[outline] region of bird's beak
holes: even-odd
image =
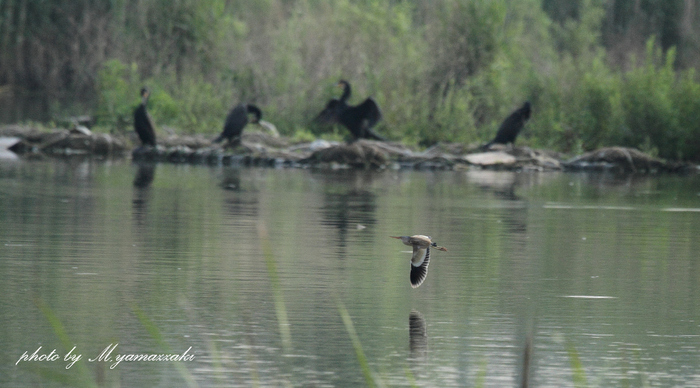
[[[401,239],[401,237],[393,236],[389,236],[389,237],[397,239]]]
[[[447,252],[446,251],[448,250],[444,247],[438,246],[439,247],[434,247],[437,249],[441,251]]]

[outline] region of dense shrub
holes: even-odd
[[[492,138],[501,120],[528,99],[533,105],[533,116],[517,143],[575,153],[608,145],[634,146],[667,158],[700,159],[699,128],[700,87],[695,71],[678,66],[691,64],[693,20],[700,19],[695,5],[677,0],[646,2],[629,16],[623,1],[501,0],[337,0],[235,0],[119,1],[97,5],[87,1],[53,0],[39,3],[11,1],[0,4],[0,83],[28,79],[51,88],[53,95],[72,88],[82,91],[92,85],[95,116],[103,127],[128,130],[140,87],[147,85],[152,91],[149,109],[157,124],[184,133],[214,133],[220,131],[227,109],[240,102],[252,102],[262,107],[265,119],[274,123],[283,134],[344,135],[344,130],[313,126],[312,119],[339,90],[334,86],[340,78],[349,80],[353,87],[352,105],[372,95],[381,106],[384,117],[376,130],[392,139],[425,146],[438,141],[484,142]],[[39,60],[13,73],[13,66],[27,64],[33,54]],[[613,29],[616,22],[624,33]]]

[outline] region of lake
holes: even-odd
[[[103,162],[0,160],[0,383],[1,387],[87,385],[112,387],[255,386],[352,387],[358,386],[519,387],[527,359],[530,387],[700,387],[700,176],[651,176],[525,172],[384,170],[370,171],[217,167],[166,164],[139,165],[124,161]],[[409,284],[410,249],[390,235],[428,234],[448,252],[433,251],[427,279],[418,289]]]

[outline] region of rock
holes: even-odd
[[[132,157],[135,161],[183,163],[201,163],[223,165],[287,166],[291,167],[322,166],[334,168],[383,168],[389,166],[394,168],[436,169],[555,170],[612,170],[624,172],[671,172],[700,171],[696,167],[688,164],[667,162],[630,148],[610,147],[590,152],[562,163],[563,156],[555,152],[519,147],[494,145],[489,152],[468,153],[478,148],[458,143],[439,143],[423,151],[417,151],[400,143],[382,141],[360,140],[350,143],[342,143],[318,139],[310,143],[294,144],[287,138],[275,136],[273,132],[245,130],[239,144],[235,146],[212,144],[212,137],[202,135],[178,136],[173,134],[160,139],[157,147],[139,147],[133,150]],[[108,134],[95,134],[76,125],[72,130],[58,129],[48,132],[29,126],[8,125],[0,127],[0,136],[19,138],[6,148],[19,155],[38,156],[66,156],[79,155],[109,157],[119,157],[124,155],[127,145],[125,140]]]
[[[71,128],[70,133],[79,134],[81,134],[87,136],[91,136],[92,132],[86,127],[82,125],[76,124]]]
[[[613,170],[621,172],[647,172],[651,173],[663,171],[671,172],[684,170],[690,166],[684,163],[670,163],[663,160],[644,153],[634,148],[618,147],[606,147],[575,157],[563,163],[564,167],[569,170],[590,170],[594,171]]]
[[[257,123],[265,132],[266,130],[267,134],[275,138],[279,138],[280,137],[279,132],[278,132],[276,127],[271,123],[266,121],[261,120]]]
[[[202,135],[196,135],[192,136],[186,135],[181,136],[175,135],[169,135],[157,140],[158,145],[162,146],[166,148],[175,147],[186,147],[192,149],[197,149],[204,148],[212,146],[212,140],[207,138]]]
[[[0,159],[16,159],[18,158],[16,153],[11,151],[10,148],[17,144],[21,139],[14,137],[0,137]]]
[[[241,140],[243,144],[258,144],[266,148],[275,148],[279,149],[288,147],[290,143],[286,139],[266,133],[254,131],[244,131]]]
[[[464,159],[467,163],[485,168],[507,169],[520,170],[524,169],[541,170],[560,170],[562,167],[560,161],[550,156],[545,152],[538,150],[534,150],[527,147],[513,147],[509,148],[500,148],[494,151],[475,153],[464,156]]]
[[[340,144],[339,142],[332,142],[325,140],[321,139],[317,139],[309,143],[303,143],[294,145],[288,148],[288,151],[295,152],[305,152],[312,153],[329,147],[336,146]]]
[[[52,155],[74,155],[78,154],[87,155],[107,156],[121,154],[125,151],[126,147],[124,142],[114,137],[107,134],[92,134],[88,135],[64,130],[58,130],[51,132],[30,131],[25,132],[23,138],[11,147],[9,149],[19,155],[31,153],[40,153]]]
[[[347,166],[357,168],[377,168],[386,166],[388,162],[387,154],[381,148],[377,146],[375,141],[363,140],[358,140],[351,143],[337,145],[321,149],[314,152],[307,158],[300,162],[305,163],[316,164],[320,163],[330,165],[334,167],[341,166]]]
[[[464,158],[468,163],[472,164],[486,167],[499,166],[507,167],[508,166],[514,166],[518,159],[514,156],[502,151],[496,151],[494,152],[488,152],[469,154],[464,157]]]

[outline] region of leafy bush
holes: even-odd
[[[376,131],[392,139],[426,146],[438,141],[483,142],[490,140],[503,119],[527,99],[533,103],[533,116],[517,143],[569,152],[579,152],[613,144],[637,147],[666,158],[700,159],[700,91],[695,72],[675,69],[675,49],[661,50],[654,38],[648,41],[646,50],[626,67],[615,67],[602,43],[609,8],[600,0],[581,0],[576,7],[560,9],[554,22],[542,8],[542,0],[487,0],[405,1],[380,0],[298,1],[268,0],[262,2],[210,0],[202,2],[187,0],[164,6],[171,2],[126,3],[121,19],[113,21],[125,44],[115,58],[105,61],[97,76],[97,115],[101,123],[123,129],[129,125],[140,87],[147,83],[152,90],[149,108],[158,126],[166,125],[184,133],[217,133],[230,107],[243,101],[260,105],[266,120],[274,123],[283,135],[343,137],[343,129],[313,126],[312,121],[329,99],[340,95],[334,85],[343,78],[353,85],[352,105],[372,95],[379,104],[384,116]],[[142,14],[125,12],[131,8],[140,10]]]

